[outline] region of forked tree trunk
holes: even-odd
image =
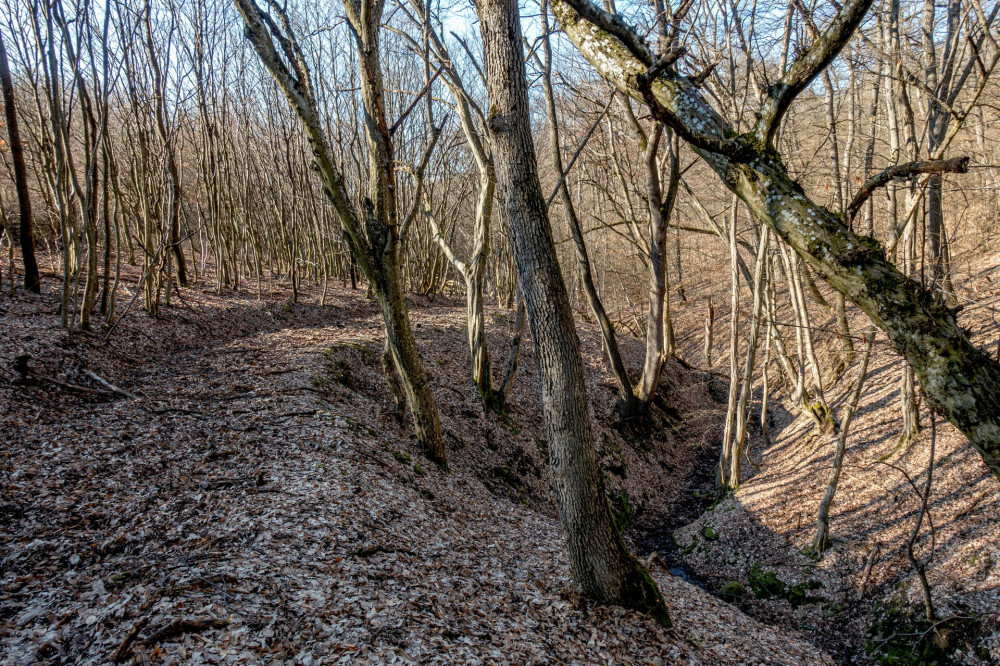
[[[531,130],[526,76],[523,56],[520,18],[516,0],[478,0],[477,5],[483,40],[486,82],[490,105],[488,123],[496,169],[498,200],[517,263],[519,281],[533,335],[540,376],[542,405],[549,445],[550,474],[567,543],[573,575],[585,594],[601,602],[618,604],[646,612],[666,626],[670,623],[668,611],[658,588],[642,565],[629,553],[612,520],[591,429],[581,354],[568,296],[560,271],[539,180]]]
[[[484,291],[490,247],[490,231],[493,216],[495,177],[492,158],[474,119],[469,95],[446,46],[434,29],[424,0],[409,0],[423,21],[428,49],[432,45],[445,70],[444,81],[455,101],[455,107],[462,130],[479,172],[479,187],[476,207],[473,244],[469,262],[459,260],[441,233],[431,212],[429,202],[425,203],[425,215],[431,227],[432,235],[451,264],[462,277],[466,287],[467,329],[472,365],[472,378],[487,408],[501,413],[504,408],[505,394],[503,390],[495,391],[492,382],[492,366],[487,343],[484,309]]]
[[[384,321],[390,353],[411,410],[416,435],[431,459],[444,467],[448,464],[437,408],[410,324],[399,273],[397,209],[395,198],[395,179],[391,139],[385,111],[381,72],[378,56],[378,34],[383,5],[380,0],[362,7],[353,0],[345,0],[345,7],[358,48],[369,162],[368,205],[360,212],[353,208],[341,174],[334,165],[318,111],[308,69],[287,17],[273,3],[270,8],[279,15],[280,27],[250,0],[234,0],[247,26],[246,35],[264,64],[273,76],[302,122],[325,190],[338,214],[345,237],[378,302]],[[274,45],[274,38],[282,43],[281,56]]]
[[[484,307],[484,285],[489,246],[488,242],[495,184],[491,157],[487,170],[481,175],[479,197],[477,205],[472,257],[468,263],[458,259],[442,234],[432,213],[429,200],[425,204],[425,217],[429,224],[432,236],[452,266],[464,280],[466,291],[467,325],[467,335],[472,362],[472,378],[487,408],[499,412],[503,410],[503,394],[493,391],[491,364],[486,338]]]
[[[656,394],[665,362],[673,351],[673,340],[670,334],[670,312],[667,264],[667,228],[677,193],[680,174],[678,159],[679,143],[671,129],[665,131],[669,148],[669,172],[666,195],[662,192],[657,156],[659,143],[664,132],[662,124],[657,123],[649,140],[645,157],[647,178],[648,203],[650,216],[649,245],[650,254],[649,273],[650,279],[647,312],[646,351],[642,375],[635,391],[636,398],[645,409]]]

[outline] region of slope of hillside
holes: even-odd
[[[745,464],[746,480],[736,496],[729,496],[675,535],[682,560],[716,592],[737,592],[731,599],[759,620],[797,629],[843,663],[871,663],[866,650],[897,643],[905,654],[925,633],[911,622],[923,613],[923,594],[905,549],[917,518],[929,460],[932,429],[926,410],[922,408],[922,433],[913,443],[899,445],[900,409],[898,396],[902,362],[880,333],[875,346],[862,399],[849,433],[846,461],[831,514],[832,547],[818,563],[802,553],[816,535],[816,515],[832,466],[836,436],[814,432],[811,420],[784,412],[776,403],[772,416],[772,445],[766,448],[759,430],[751,439],[750,456],[760,470]],[[1000,485],[958,430],[938,417],[935,423],[935,463],[928,513],[913,549],[925,565],[938,620],[949,633],[954,661],[969,664],[1000,663],[1000,528],[996,520],[1000,497]],[[968,305],[961,316],[978,344],[996,344],[1000,268],[995,257],[955,282],[960,301]],[[697,331],[695,319],[709,296],[721,297],[720,285],[705,284],[688,290],[695,296],[691,313],[681,312],[683,330]],[[827,396],[840,419],[858,368],[856,360]],[[839,348],[832,334],[833,321],[816,321],[818,342],[829,352]],[[785,595],[754,594],[753,582],[760,586],[770,573],[785,586]],[[851,329],[858,334],[867,326],[863,316],[854,316]],[[902,621],[892,629],[874,624],[879,617]],[[802,596],[792,602],[787,595],[795,585]],[[688,341],[688,354],[696,354],[696,340]],[[812,304],[814,316],[823,309]]]
[[[390,412],[378,361],[382,335],[376,310],[359,292],[337,291],[324,308],[311,297],[300,304],[191,290],[159,321],[133,311],[109,338],[94,333],[68,335],[59,328],[52,280],[41,298],[18,295],[0,300],[5,335],[0,340],[2,463],[0,470],[0,654],[4,663],[107,663],[113,656],[139,663],[558,663],[831,664],[830,656],[786,630],[774,630],[654,564],[653,571],[671,605],[677,628],[668,632],[630,611],[592,606],[575,594],[548,490],[531,349],[527,343],[508,419],[484,414],[467,379],[462,304],[414,302],[415,329],[442,408],[452,471],[446,475],[423,459],[406,421]],[[612,397],[594,331],[582,327],[595,419],[609,486],[621,522],[652,527],[688,500],[685,480],[697,471],[701,443],[717,440],[718,411],[701,374],[672,365],[665,385],[678,414],[658,414],[657,437],[626,440],[608,424]],[[498,365],[503,363],[510,313],[493,312],[491,345]],[[30,355],[26,377],[11,367],[15,356]],[[628,343],[627,352],[636,363],[640,346]]]

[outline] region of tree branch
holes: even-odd
[[[896,165],[888,168],[873,177],[869,178],[858,192],[848,207],[848,219],[852,221],[867,199],[879,188],[884,186],[894,179],[901,180],[909,180],[920,174],[943,173],[967,173],[969,160],[967,156],[945,160],[935,160],[917,161]]]
[[[615,37],[632,55],[648,66],[653,66],[654,58],[645,41],[634,29],[629,26],[618,16],[598,7],[588,0],[563,0],[578,13],[581,18]]]
[[[839,11],[828,28],[794,61],[780,81],[770,88],[760,110],[756,131],[766,145],[770,145],[783,116],[792,102],[833,60],[847,43],[873,3],[873,0],[851,0]]]

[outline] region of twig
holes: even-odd
[[[427,82],[422,90],[414,98],[410,105],[401,113],[399,117],[389,130],[390,135],[394,134],[399,127],[404,121],[418,103],[431,88],[432,84],[444,70],[446,66],[442,65],[433,75]]]
[[[129,656],[131,652],[132,646],[142,629],[148,624],[149,618],[144,616],[134,624],[110,658],[113,663],[120,663],[126,660]]]
[[[42,375],[35,374],[34,376],[40,379],[64,388],[81,392],[94,395],[107,396],[111,396],[115,394],[113,392],[90,388],[58,380]]]
[[[649,569],[654,561],[661,565],[667,571],[672,574],[670,567],[667,562],[664,561],[657,551],[653,551],[649,556],[644,564],[647,569]]]
[[[550,207],[554,199],[562,186],[564,181],[575,164],[577,159],[585,148],[594,132],[611,107],[615,97],[613,93],[609,98],[608,101],[598,116],[594,121],[584,136],[569,162],[552,192],[546,201],[546,211]]]
[[[314,410],[302,410],[289,412],[281,414],[275,417],[274,416],[275,420],[282,420],[282,421],[298,416],[315,416],[318,410],[312,409]]]
[[[861,598],[865,597],[866,590],[875,561],[881,549],[881,543],[876,543],[868,555],[863,572],[861,584],[859,590]]]
[[[358,549],[353,552],[352,555],[358,557],[366,558],[379,553],[394,554],[405,554],[411,556],[415,556],[415,553],[409,549],[388,547],[383,545],[376,545]]]
[[[198,485],[203,489],[215,489],[228,487],[247,482],[253,481],[258,486],[262,486],[266,484],[267,480],[264,472],[260,472],[253,475],[242,477],[212,480],[203,482]]]
[[[135,400],[142,400],[138,396],[130,392],[120,388],[112,384],[100,376],[95,372],[85,367],[81,368],[82,372],[93,379],[113,393],[115,393],[129,398]]]
[[[219,618],[201,619],[182,619],[178,618],[167,625],[144,640],[143,644],[148,647],[168,639],[187,633],[195,633],[211,629],[219,629],[228,626],[228,620]]]

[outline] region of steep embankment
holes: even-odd
[[[913,551],[925,565],[940,628],[947,630],[942,651],[928,645],[933,634],[920,620],[924,596],[905,549],[917,519],[930,453],[931,423],[924,409],[920,438],[906,445],[899,445],[900,409],[898,394],[903,363],[880,335],[875,346],[863,397],[849,433],[846,461],[831,515],[831,548],[818,563],[801,554],[816,534],[816,515],[832,465],[836,436],[815,433],[808,418],[795,418],[772,397],[771,446],[766,448],[759,429],[751,439],[750,457],[760,470],[746,464],[744,486],[676,534],[680,558],[713,592],[722,593],[758,620],[796,629],[843,663],[872,663],[868,652],[894,652],[900,663],[918,663],[921,650],[946,654],[958,663],[981,664],[1000,663],[1000,485],[957,429],[937,418],[935,462],[928,512]],[[1000,274],[995,257],[989,265],[972,268],[956,285],[959,301],[966,305],[961,317],[979,344],[996,345]],[[815,331],[829,368],[838,349],[833,318],[818,302],[810,301]],[[695,331],[707,297],[722,298],[718,285],[705,284],[688,289],[693,298],[690,311],[678,311],[684,331]],[[858,368],[856,361],[826,395],[840,420]],[[852,330],[859,336],[867,324],[861,316],[852,320]],[[697,355],[696,338],[688,339],[688,354]],[[779,321],[792,321],[791,313],[779,313]],[[854,341],[860,353],[863,340]],[[772,367],[772,383],[779,373]]]
[[[108,341],[93,333],[68,336],[59,329],[52,280],[42,297],[2,297],[2,438],[0,560],[0,647],[4,663],[103,663],[119,648],[157,663],[331,663],[338,660],[473,663],[745,663],[762,660],[786,664],[831,663],[827,655],[786,631],[775,631],[655,565],[653,571],[671,604],[677,628],[668,632],[632,612],[592,606],[573,592],[558,523],[550,507],[530,343],[526,348],[508,419],[484,414],[466,377],[463,307],[456,302],[414,303],[413,316],[448,435],[452,472],[444,475],[422,458],[405,419],[390,414],[377,360],[382,336],[376,311],[358,292],[337,291],[324,308],[311,297],[301,304],[192,290],[160,321],[132,312]],[[672,366],[666,385],[679,414],[659,415],[661,436],[628,442],[608,424],[612,396],[595,334],[583,327],[598,438],[620,521],[651,526],[684,500],[684,481],[697,466],[697,445],[714,441],[718,410],[698,374]],[[492,312],[490,344],[499,365],[504,361],[510,313]],[[31,355],[26,382],[10,366],[19,353]],[[133,398],[109,391],[81,369],[87,367]]]

